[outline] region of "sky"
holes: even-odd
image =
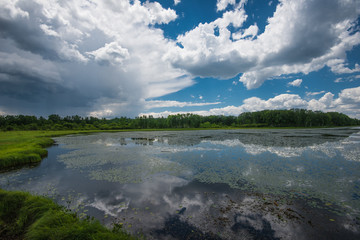
[[[285,109],[300,108],[323,112],[336,111],[360,119],[360,0],[148,0],[0,0],[0,115],[17,114],[45,116],[52,114],[89,116],[111,118],[124,116],[133,117],[141,115],[166,116],[179,113],[191,113],[203,115],[238,115],[242,113],[270,109]]]

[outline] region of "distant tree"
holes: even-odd
[[[56,114],[52,114],[48,116],[48,120],[54,123],[60,123],[62,120],[60,116]]]

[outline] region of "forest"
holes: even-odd
[[[171,115],[167,117],[155,118],[151,116],[142,116],[134,118],[121,117],[110,119],[90,117],[82,117],[77,115],[62,117],[56,114],[49,115],[47,118],[41,117],[21,115],[14,115],[0,116],[0,130],[4,131],[23,130],[109,130],[132,129],[154,129],[177,128],[225,128],[270,127],[322,127],[349,126],[360,125],[360,120],[352,118],[344,114],[336,112],[328,112],[314,111],[302,109],[292,109],[290,110],[266,110],[255,112],[247,112],[243,113],[238,116],[225,116],[223,115],[203,116],[192,114],[183,114]]]

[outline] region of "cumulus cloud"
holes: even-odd
[[[359,65],[349,66],[345,53],[360,43],[360,34],[353,24],[358,17],[355,0],[281,0],[262,34],[256,23],[247,24],[248,17],[244,8],[247,0],[218,0],[216,7],[221,17],[211,22],[204,22],[173,40],[164,37],[164,32],[158,27],[176,20],[178,16],[172,8],[165,9],[157,1],[121,0],[93,1],[84,0],[72,1],[42,0],[0,0],[0,107],[3,112],[20,112],[24,114],[44,115],[56,112],[62,115],[76,114],[85,115],[91,113],[97,116],[134,116],[143,110],[147,110],[146,99],[151,99],[179,91],[194,84],[194,77],[214,77],[225,79],[240,76],[238,80],[249,89],[261,86],[265,80],[296,73],[306,74],[327,66],[336,74],[353,74],[360,71]],[[353,93],[344,91],[337,101],[352,106],[354,99],[346,96]],[[285,95],[271,100],[282,102],[281,98],[290,98],[301,107],[304,100]],[[212,110],[215,112],[238,112],[237,106],[224,109]],[[265,100],[253,98],[248,100],[266,106]],[[166,103],[180,106],[184,103]],[[181,1],[175,0],[174,6]]]
[[[346,89],[342,90],[340,94],[339,93],[339,98],[341,101],[341,103],[348,104],[354,104],[359,105],[360,101],[360,87],[356,87],[358,88],[354,88]]]
[[[232,38],[233,40],[237,40],[247,38],[252,40],[253,39],[257,36],[259,29],[257,25],[258,24],[253,24],[255,25],[252,25],[248,28],[244,30],[240,30],[239,32],[233,33],[232,34]]]
[[[254,64],[255,59],[244,55],[235,49],[230,38],[231,38],[231,33],[228,29],[229,25],[239,29],[246,20],[247,16],[244,9],[241,5],[232,11],[225,11],[221,17],[210,23],[201,23],[194,29],[182,35],[178,36],[177,40],[184,48],[176,47],[170,50],[166,57],[166,59],[170,61],[174,67],[185,69],[192,74],[195,75],[204,77],[213,76],[221,78],[226,78],[233,77],[242,71],[245,71],[250,66]],[[216,34],[217,30],[219,34]]]
[[[4,3],[7,1],[1,1],[0,6],[0,31],[2,38],[11,39],[17,47],[23,50],[32,52],[32,53],[41,55],[43,58],[61,60],[65,60],[86,61],[86,58],[78,51],[76,43],[77,39],[81,39],[84,35],[82,32],[85,26],[79,26],[75,27],[68,23],[73,20],[75,16],[68,15],[65,17],[69,19],[62,18],[61,15],[57,16],[54,13],[54,8],[49,8],[49,3],[38,1],[26,1],[16,0],[9,3]]]
[[[109,115],[111,110],[114,116],[124,115],[135,116],[143,109],[143,99],[157,97],[178,91],[195,83],[183,70],[175,68],[162,58],[170,49],[174,48],[175,43],[165,38],[162,31],[153,25],[166,24],[175,20],[177,16],[175,10],[163,8],[159,3],[122,0],[117,2],[112,0],[96,2],[82,0],[78,1],[34,0],[15,0],[13,1],[0,1],[0,77],[1,85],[0,106],[6,113],[15,108],[17,112],[30,114],[45,115],[56,112],[62,115],[75,114],[85,115],[93,111]],[[109,110],[105,107],[112,104],[116,105]]]
[[[333,66],[332,70],[337,73],[353,72],[358,70],[358,65],[352,70],[346,69],[344,65],[332,65],[333,59],[341,59],[344,63],[347,52],[360,43],[360,33],[353,28],[358,15],[355,0],[282,0],[277,6],[273,16],[269,18],[264,32],[259,35],[257,25],[244,29],[240,28],[248,17],[241,4],[236,5],[234,1],[220,0],[216,3],[218,10],[225,10],[230,4],[235,9],[224,12],[222,17],[212,22],[199,24],[196,28],[178,37],[178,41],[183,47],[179,47],[171,52],[168,57],[175,67],[184,69],[197,76],[205,77],[210,76],[220,78],[230,78],[242,73],[239,79],[248,89],[260,87],[265,80],[288,74],[301,73],[306,74],[320,69],[327,65]],[[227,28],[231,24],[235,30],[232,34]]]
[[[302,83],[302,79],[297,79],[293,81],[288,83],[288,86],[299,87],[300,87],[301,83]]]
[[[331,69],[331,71],[337,74],[348,74],[360,72],[360,65],[356,63],[354,68],[352,69],[348,68],[346,63],[345,65],[345,60],[343,59],[332,59],[327,62],[327,67],[328,65]]]
[[[236,1],[237,0],[217,0],[217,5],[216,3],[217,9],[217,11],[221,11],[226,9],[228,5],[235,5]]]
[[[159,2],[147,2],[143,5],[147,8],[148,12],[148,16],[150,20],[150,23],[153,24],[157,23],[160,24],[166,24],[176,19],[177,17],[176,13],[174,10],[170,9],[163,9]]]
[[[341,112],[353,117],[360,119],[360,87],[343,89],[339,94],[337,99],[334,94],[330,92],[325,93],[320,99],[314,99],[306,100],[295,94],[282,94],[266,100],[256,97],[252,97],[244,100],[242,105],[238,106],[229,106],[222,108],[215,108],[205,111],[193,111],[189,113],[202,115],[206,116],[211,115],[231,115],[236,116],[244,112],[251,112],[272,109],[283,109],[302,108],[312,110],[317,110],[325,112],[332,111],[336,111]],[[162,116],[164,117],[175,114],[188,112],[177,112],[165,111],[163,112],[157,112],[147,113],[148,115],[152,115],[156,117]]]
[[[104,64],[107,65],[111,64],[113,65],[118,64],[122,64],[122,62],[130,56],[129,53],[128,49],[124,48],[122,48],[117,42],[113,42],[111,43],[106,43],[104,47],[98,49],[90,52],[85,52],[89,55],[94,58],[94,60],[100,64]]]

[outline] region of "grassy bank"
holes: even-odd
[[[115,239],[135,239],[124,232],[123,232],[119,226],[115,226],[112,230],[110,230],[101,225],[99,221],[91,220],[81,220],[73,213],[68,212],[62,207],[56,204],[51,200],[43,197],[33,196],[28,193],[20,192],[9,192],[0,189],[0,239],[34,239],[38,240],[45,239],[53,240],[70,239],[92,240]]]
[[[54,142],[51,137],[69,134],[80,133],[76,131],[12,131],[8,132],[0,132],[0,170],[4,170],[9,168],[16,167],[28,164],[39,162],[45,157],[47,156],[47,150],[44,148],[51,146]]]

